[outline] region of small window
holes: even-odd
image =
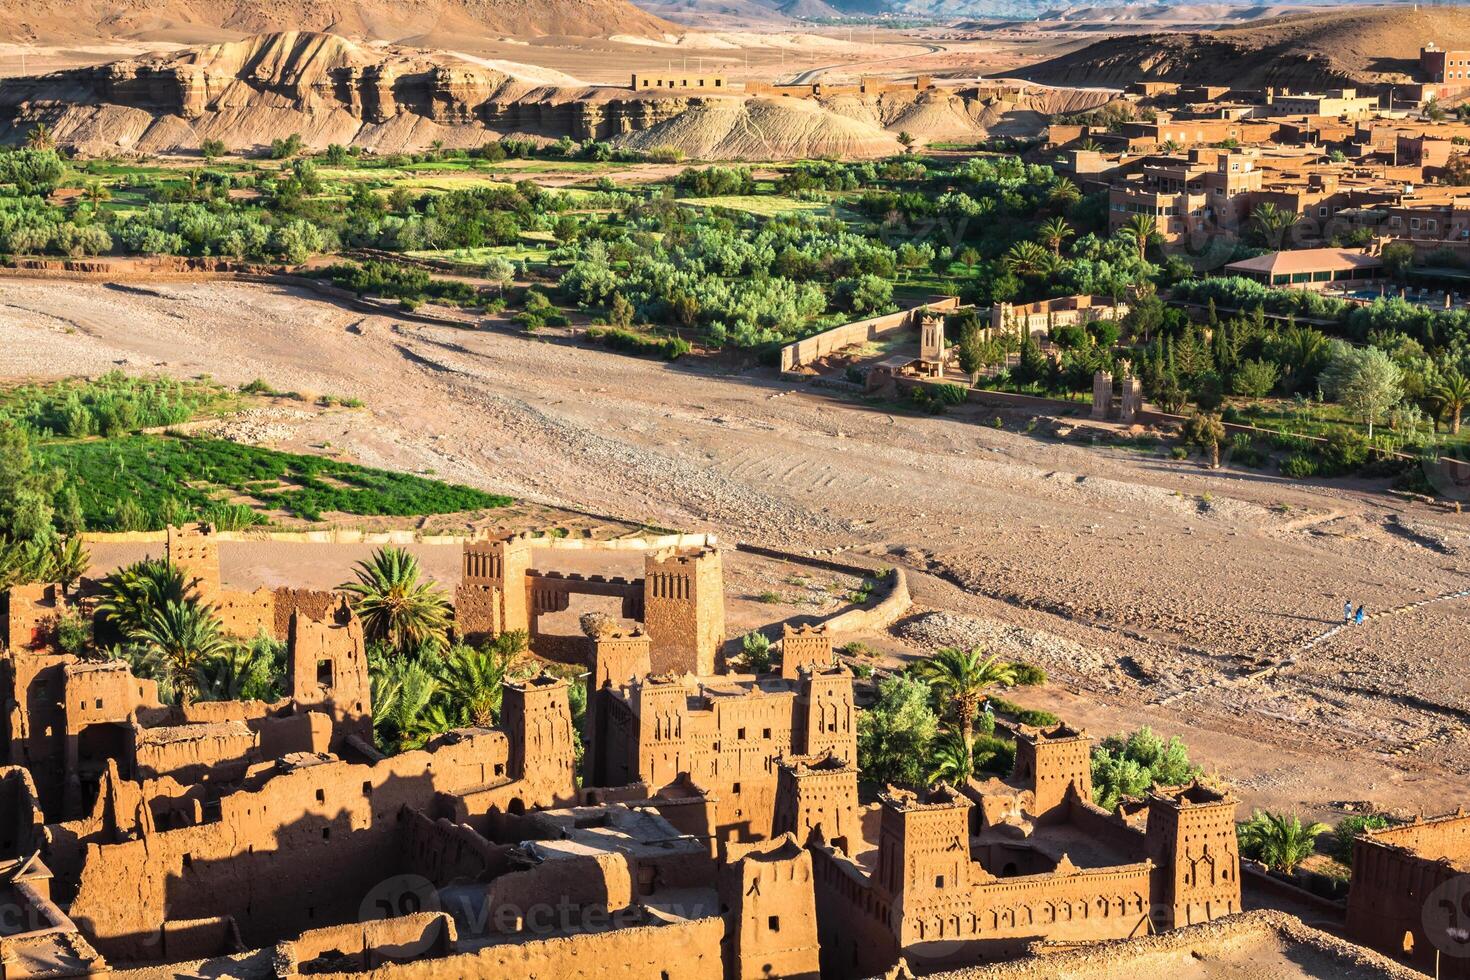
[[[315,793],[315,796],[318,803],[325,803],[325,793],[323,788],[318,788]]]
[[[182,857],[182,866],[185,868],[192,868],[192,853],[185,853]]]
[[[746,739],[746,730],[743,726],[737,730],[737,739],[742,741]]]
[[[322,828],[322,840],[329,840],[331,833],[331,829],[328,825]]]
[[[317,684],[322,687],[329,688],[333,686],[333,670],[332,661],[328,659],[318,660],[317,667]]]
[[[372,795],[373,783],[369,780],[363,782],[362,787],[363,795],[369,797]]]
[[[103,709],[103,701],[100,697],[95,700],[95,709]]]
[[[762,738],[768,740],[772,738],[772,728],[763,728]]]
[[[772,915],[768,917],[768,929],[772,932],[780,932],[780,925],[779,916]]]
[[[503,763],[496,763],[494,766],[494,772],[496,776],[503,776],[505,772],[505,767]]]
[[[732,793],[738,795],[741,791],[741,785],[738,781],[732,785]]]
[[[942,875],[937,875],[935,879],[935,888],[940,889],[945,888],[945,877]]]

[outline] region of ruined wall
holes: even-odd
[[[310,930],[293,940],[278,944],[275,951],[276,976],[294,976],[304,973],[316,975],[334,967],[341,968],[344,959],[358,970],[371,970],[404,959],[416,957],[442,957],[453,953],[456,926],[445,913],[422,912],[409,915]]]
[[[106,953],[135,960],[157,954],[160,923],[167,917],[234,916],[248,945],[259,946],[299,931],[302,925],[356,918],[360,904],[375,885],[400,868],[399,815],[401,810],[433,807],[437,794],[454,795],[491,784],[495,765],[503,766],[508,747],[502,733],[450,733],[425,750],[405,753],[370,766],[322,760],[280,772],[254,791],[234,793],[221,798],[218,815],[200,824],[147,833],[134,840],[88,842],[72,913]],[[526,806],[555,802],[525,791]]]
[[[67,612],[67,602],[61,585],[36,583],[14,586],[7,590],[4,599],[4,631],[0,635],[7,649],[13,652],[46,650],[54,645],[58,620]]]
[[[299,611],[310,620],[325,621],[339,601],[339,594],[333,591],[281,587],[274,590],[272,605],[273,615],[271,634],[280,642],[287,642],[290,626],[292,615]]]
[[[361,624],[344,598],[340,597],[327,620],[314,620],[299,612],[293,614],[288,630],[288,656],[286,684],[289,698],[300,708],[325,712],[333,721],[333,751],[338,751],[349,735],[372,743],[371,685],[368,670],[366,642]]]

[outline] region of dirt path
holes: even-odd
[[[792,548],[849,549],[913,569],[920,606],[1048,633],[1089,652],[1085,661],[1040,647],[1035,655],[1076,698],[1077,714],[1106,721],[1105,731],[1146,719],[1189,738],[1199,758],[1245,759],[1242,739],[1258,746],[1258,798],[1317,806],[1380,786],[1384,803],[1448,809],[1470,766],[1462,714],[1470,709],[1470,601],[1434,603],[1333,638],[1285,669],[1256,676],[1335,624],[1347,599],[1384,611],[1465,589],[1470,525],[1357,484],[1307,485],[1247,471],[1206,472],[1195,465],[1121,449],[1096,449],[1027,435],[1023,419],[898,414],[816,389],[795,389],[766,370],[727,372],[693,362],[668,365],[535,338],[421,326],[369,317],[275,287],[166,283],[147,295],[87,285],[4,279],[0,284],[0,377],[127,371],[211,376],[235,385],[260,376],[278,388],[361,397],[371,417],[330,415],[303,424],[293,440],[343,448],[365,463],[424,472],[547,503]],[[1269,766],[1275,750],[1300,752],[1301,767],[1273,775]]]

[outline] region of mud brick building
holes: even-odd
[[[1018,955],[1037,937],[1069,943],[1121,939],[1216,919],[1241,911],[1234,799],[1198,784],[1150,794],[1140,815],[1104,811],[1092,803],[1088,737],[1060,724],[1047,729],[1018,728],[1016,765],[1009,780],[974,781],[957,789],[942,784],[926,794],[891,789],[881,796],[877,834],[848,853],[835,846],[814,844],[823,965],[833,975],[862,976],[883,971],[900,956],[920,972]]]
[[[712,675],[720,665],[720,651],[725,639],[722,561],[717,548],[669,549],[646,554],[644,578],[636,579],[537,570],[532,567],[533,551],[542,539],[532,534],[514,534],[465,544],[462,579],[455,596],[456,632],[471,641],[516,630],[527,632],[533,653],[555,660],[579,664],[585,655],[582,637],[554,637],[540,630],[541,616],[567,610],[573,596],[599,596],[619,600],[621,617],[640,622],[650,641],[651,666],[655,671]]]
[[[1401,959],[1426,972],[1433,972],[1438,961],[1439,975],[1447,980],[1470,979],[1470,921],[1465,911],[1470,900],[1470,815],[1462,808],[1456,813],[1392,828],[1367,831],[1355,839],[1347,925],[1348,938]]]

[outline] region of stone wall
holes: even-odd
[[[928,304],[895,313],[842,325],[785,346],[781,350],[781,372],[791,372],[845,348],[866,343],[899,331],[916,328],[923,312],[949,312],[960,308],[960,299],[953,297],[936,297]]]

